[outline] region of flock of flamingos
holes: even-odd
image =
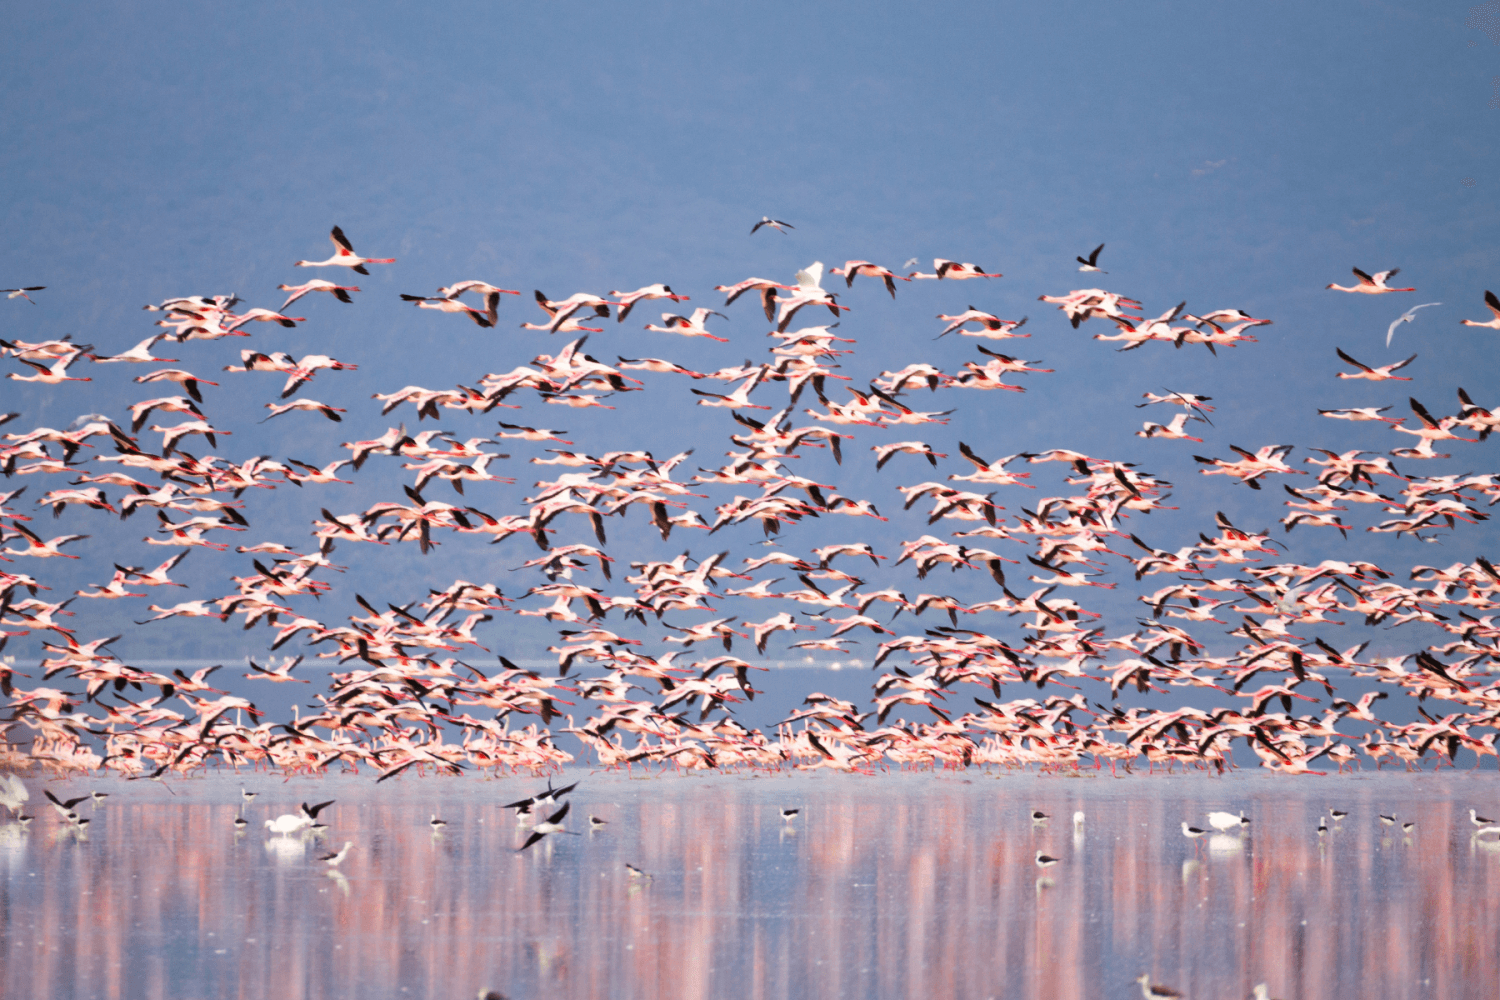
[[[888,766],[1226,769],[1239,739],[1272,771],[1294,774],[1369,760],[1416,766],[1497,755],[1500,570],[1481,556],[1442,567],[1381,566],[1355,558],[1301,565],[1270,534],[1241,529],[1222,514],[1186,549],[1154,550],[1130,521],[1163,506],[1165,483],[1134,464],[1064,450],[996,456],[972,436],[951,456],[904,436],[949,420],[951,408],[918,409],[966,390],[1027,391],[1016,380],[1049,371],[997,349],[1027,322],[953,306],[930,333],[974,338],[979,357],[948,373],[924,362],[855,378],[840,298],[860,277],[880,281],[892,297],[909,282],[981,282],[1001,277],[973,264],[936,259],[930,272],[899,273],[866,261],[719,286],[726,304],[763,310],[774,342],[768,359],[700,373],[658,356],[602,361],[586,352],[588,336],[650,304],[688,300],[665,284],[554,300],[536,291],[537,330],[553,351],[506,372],[474,373],[459,387],[374,393],[382,415],[498,417],[497,433],[465,439],[401,426],[343,445],[348,457],[328,464],[197,455],[234,439],[216,420],[213,392],[223,379],[261,371],[286,376],[268,415],[339,433],[344,411],[304,395],[320,374],[358,367],[328,356],[245,349],[224,370],[174,367],[203,341],[250,336],[260,322],[294,329],[314,292],[352,302],[358,285],[317,279],[291,286],[280,308],[239,308],[236,295],[177,297],[151,306],[159,332],[115,356],[70,340],[0,341],[13,380],[58,387],[103,364],[140,365],[141,400],[107,400],[60,431],[6,412],[0,467],[14,488],[0,494],[0,637],[44,636],[41,662],[0,662],[6,717],[0,763],[61,773],[99,770],[158,779],[217,765],[314,774],[337,766],[388,778],[406,772],[543,773],[574,759],[567,732],[603,767],[831,769],[865,773]],[[1488,436],[1500,419],[1460,388],[1457,412],[1437,418],[1419,402],[1321,411],[1326,418],[1368,422],[1371,450],[1312,451],[1296,468],[1285,444],[1197,457],[1202,472],[1261,489],[1286,484],[1284,528],[1417,536],[1476,522],[1500,499],[1500,474],[1421,476],[1422,461]],[[302,683],[294,650],[338,662],[316,714],[268,719],[230,671],[154,672],[124,663],[87,624],[93,603],[135,601],[140,623],[205,616],[260,632],[280,657],[243,675],[251,681]],[[357,597],[361,611],[344,622],[313,617],[336,579],[335,547],[493,543],[512,538],[510,550],[528,552],[529,589],[459,579],[407,604]],[[722,417],[732,448],[716,469],[639,450],[597,454],[541,425],[548,406],[604,407],[682,386]],[[1247,346],[1265,320],[1232,309],[1145,317],[1140,302],[1096,287],[1040,297],[1121,350]],[[751,697],[772,639],[782,649],[850,654],[859,636],[873,646],[873,698],[860,704],[814,693],[773,732],[745,728],[733,713]],[[173,571],[196,548],[224,551],[257,521],[254,499],[287,486],[327,496],[309,538],[283,523],[269,539],[233,547],[243,564],[229,591],[175,603]],[[42,517],[72,506],[103,526],[145,512],[155,535],[86,590],[59,594],[42,569],[84,535],[47,536]],[[612,565],[607,533],[635,505],[634,528],[714,548],[722,528],[759,521],[758,551]],[[889,496],[857,497],[796,473],[792,459],[818,450],[839,462],[938,472]],[[557,671],[524,669],[486,649],[480,627],[509,615],[542,617],[557,628]],[[509,289],[465,280],[407,301],[494,329]],[[1322,637],[1351,619],[1386,627],[1426,624],[1436,643],[1385,659]],[[1082,680],[1106,683],[1111,696],[1199,686],[1222,693],[1220,708],[1125,709],[1083,696]],[[1138,626],[1115,635],[1086,603],[1108,565],[1140,584]],[[1140,404],[1178,412],[1137,432],[1140,437],[1201,443],[1188,430],[1212,420],[1208,397],[1166,390]],[[367,462],[396,463],[410,475],[403,494],[350,511],[338,499]],[[708,329],[723,313],[698,307],[644,326],[653,333],[724,340]],[[937,572],[977,574],[995,596],[976,604],[924,590]],[[333,257],[296,264],[363,274],[394,260],[361,257],[336,226]],[[890,538],[881,505],[929,506],[930,535]],[[796,544],[799,521],[844,524],[852,541],[806,550]],[[493,489],[532,465],[540,479],[518,509],[499,509]],[[1374,368],[1341,351],[1345,379],[1408,381],[1400,363]],[[1071,492],[1042,498],[1027,481],[1038,464],[1055,462]],[[1413,292],[1355,268],[1356,284],[1329,289],[1367,295]],[[1414,696],[1420,722],[1383,722],[1379,701]],[[766,602],[766,614],[715,616],[715,605],[731,598]],[[1205,630],[1237,637],[1237,651],[1213,656]],[[1353,702],[1334,689],[1352,677],[1375,683]],[[1492,319],[1464,323],[1500,330],[1500,300],[1485,292]],[[851,427],[891,438],[854,451]],[[8,290],[44,309],[43,286]],[[493,448],[503,441],[530,454],[512,459]],[[1102,274],[1096,249],[1077,270]]]

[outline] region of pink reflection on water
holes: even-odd
[[[0,824],[0,995],[7,997],[471,997],[483,986],[515,997],[1047,997],[1060,999],[1139,996],[1134,978],[1142,972],[1193,997],[1242,997],[1263,981],[1275,997],[1492,997],[1500,975],[1500,850],[1473,837],[1467,809],[1488,806],[1491,783],[1466,776],[1373,778],[1308,784],[1253,780],[994,777],[975,771],[955,778],[926,776],[634,780],[585,774],[569,818],[582,836],[554,835],[518,855],[525,834],[497,804],[530,792],[530,782],[415,781],[376,788],[360,781],[264,782],[244,835],[236,837],[237,782],[177,782],[175,799],[156,788],[110,783],[107,805],[81,809],[92,821],[84,839],[48,811],[26,832]],[[265,835],[261,821],[312,797],[335,798],[326,845]],[[1188,842],[1178,830],[1214,809],[1246,810],[1250,832]],[[1351,812],[1320,841],[1315,826],[1331,804]],[[355,845],[335,875],[315,859],[348,841]],[[1375,819],[1392,811],[1419,824],[1409,837]],[[1032,862],[1037,849],[1062,860],[1044,875]],[[436,837],[426,822],[434,811],[450,824]],[[588,831],[589,812],[610,820],[604,831]],[[781,821],[780,806],[802,808],[792,824]],[[1088,814],[1081,832],[1068,821],[1075,808]],[[626,861],[656,876],[632,881]],[[58,788],[76,796],[91,787],[76,781]],[[1027,818],[1034,807],[1053,816],[1043,825]]]

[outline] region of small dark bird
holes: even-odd
[[[1035,856],[1035,864],[1040,868],[1045,869],[1057,864],[1060,859],[1047,855],[1038,849]]]

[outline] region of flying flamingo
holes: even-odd
[[[1145,423],[1142,431],[1136,432],[1136,436],[1144,438],[1158,438],[1178,440],[1186,440],[1203,443],[1203,439],[1186,434],[1185,429],[1185,422],[1190,419],[1198,420],[1202,418],[1193,417],[1190,413],[1185,412],[1176,415],[1168,425],[1163,425],[1150,422]]]
[[[733,285],[718,285],[714,290],[727,293],[725,308],[729,307],[739,297],[746,292],[753,290],[759,292],[764,312],[768,321],[774,321],[775,302],[778,301],[774,291],[778,289],[791,291],[793,287],[765,279],[751,277]]]
[[[352,303],[352,299],[348,293],[361,291],[358,286],[338,286],[328,281],[321,279],[314,279],[302,285],[294,286],[283,284],[278,286],[279,290],[289,291],[293,293],[279,308],[283,311],[294,302],[311,292],[325,291],[333,294],[342,302],[346,304]]]
[[[706,308],[698,308],[688,317],[666,313],[661,314],[665,326],[649,325],[644,327],[647,331],[673,333],[691,337],[703,337],[720,342],[728,342],[728,338],[718,337],[707,331],[704,324],[708,316],[713,315],[728,319],[723,314]]]
[[[232,332],[252,321],[269,322],[275,322],[286,328],[294,328],[296,323],[305,321],[305,317],[290,317],[273,310],[262,308],[253,308],[242,314],[232,317],[226,314],[225,319],[232,318],[234,322],[225,330]]]
[[[1400,268],[1379,272],[1372,276],[1355,267],[1351,272],[1360,280],[1358,285],[1346,287],[1331,283],[1325,287],[1331,290],[1337,290],[1349,293],[1378,294],[1393,292],[1413,292],[1416,288],[1394,288],[1387,286],[1386,281],[1399,273]]]
[[[91,381],[91,378],[70,377],[65,374],[68,367],[85,353],[80,349],[76,349],[70,353],[59,358],[49,367],[19,357],[15,359],[34,369],[38,374],[31,376],[24,376],[13,373],[7,373],[7,377],[12,380],[54,385],[67,381]]]
[[[367,263],[377,263],[381,264],[394,263],[395,259],[362,258],[353,251],[352,246],[339,226],[335,225],[331,230],[330,239],[335,244],[335,255],[324,261],[314,261],[302,260],[295,262],[294,266],[309,267],[341,266],[350,268],[358,274],[366,275],[370,273],[363,265]]]
[[[677,294],[666,284],[656,283],[631,292],[611,291],[607,294],[619,297],[616,314],[617,322],[622,322],[637,302],[650,299],[669,299],[673,301],[688,301],[691,297]]]
[[[489,328],[495,325],[500,292],[488,292],[484,297],[484,310],[474,308],[454,297],[437,296],[431,297],[400,294],[401,301],[414,302],[418,308],[436,310],[451,313],[465,313],[482,328]]]
[[[980,266],[970,263],[961,263],[938,258],[933,261],[935,273],[929,274],[914,272],[909,276],[910,279],[927,280],[935,279],[962,280],[974,278],[987,278],[1002,277],[1001,273],[988,273]]]
[[[130,349],[118,355],[106,356],[90,355],[90,359],[96,363],[128,362],[133,363],[175,363],[180,359],[159,358],[152,356],[150,349],[153,345],[169,335],[163,332],[145,339]]]
[[[1500,330],[1500,299],[1491,291],[1485,290],[1485,303],[1493,315],[1492,319],[1484,322],[1465,319],[1461,321],[1462,325],[1488,328]]]
[[[910,281],[911,279],[896,274],[888,269],[866,261],[846,261],[844,268],[833,268],[829,273],[846,277],[846,287],[852,287],[853,279],[857,276],[865,276],[881,278],[890,295],[894,300],[896,288],[895,279]]]
[[[1081,272],[1091,272],[1108,273],[1097,267],[1097,260],[1105,244],[1102,243],[1092,251],[1087,258],[1080,256],[1075,258],[1081,266],[1077,269]]]
[[[24,549],[5,549],[0,551],[12,556],[28,556],[38,558],[66,558],[77,559],[81,557],[58,551],[61,546],[76,540],[87,539],[89,535],[66,535],[53,538],[45,542],[34,533],[18,523],[12,523],[12,527],[26,540],[28,547]]]
[[[1347,363],[1359,369],[1360,373],[1337,373],[1337,378],[1346,379],[1379,381],[1386,380],[1412,380],[1411,377],[1395,376],[1393,372],[1406,366],[1419,355],[1415,354],[1400,362],[1377,368],[1373,368],[1354,359],[1341,350],[1336,348],[1337,355]]]
[[[26,286],[26,287],[10,289],[0,289],[0,294],[5,294],[8,299],[13,299],[17,297],[25,298],[29,303],[36,304],[26,293],[32,291],[43,290],[47,286]]]

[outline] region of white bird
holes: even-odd
[[[1237,827],[1249,825],[1250,820],[1244,817],[1243,812],[1232,814],[1220,811],[1208,813],[1208,822],[1215,830],[1224,831]]]
[[[10,809],[13,815],[18,815],[25,804],[29,799],[29,792],[16,774],[7,774],[0,782],[0,806]]]
[[[36,304],[26,293],[30,291],[42,290],[47,286],[26,286],[26,287],[10,289],[0,289],[0,294],[5,294],[8,299],[13,299],[17,297],[25,298],[29,303]]]
[[[784,332],[793,316],[807,304],[824,304],[837,318],[840,308],[847,311],[848,307],[838,305],[834,294],[825,290],[820,286],[825,267],[821,261],[817,261],[796,273],[797,286],[788,297],[779,297],[774,300],[780,307],[777,323],[777,332]]]
[[[1434,306],[1443,305],[1439,302],[1433,302],[1414,306],[1390,324],[1388,330],[1386,346],[1390,346],[1395,331],[1400,324],[1413,322],[1416,314],[1418,310]]]
[[[274,833],[283,836],[314,825],[319,812],[328,806],[334,804],[333,799],[313,806],[302,803],[298,813],[290,813],[279,816],[272,820],[265,820],[264,825]]]

